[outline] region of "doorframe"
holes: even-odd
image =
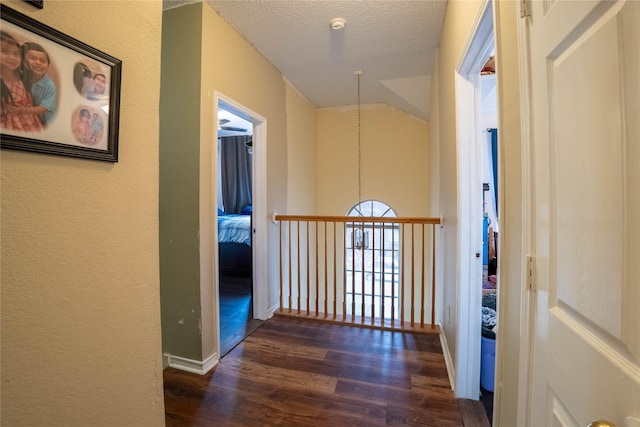
[[[523,2],[519,2],[516,6],[518,19],[516,24],[519,59],[519,79],[521,151],[521,161],[522,223],[522,253],[528,256],[535,253],[533,236],[534,226],[533,221],[535,205],[532,176],[533,142],[531,131],[531,108],[532,96],[531,92],[530,55],[529,11]],[[520,319],[512,318],[504,320],[511,321],[519,320],[521,334],[518,365],[518,400],[516,417],[518,425],[528,425],[531,420],[531,407],[533,379],[533,354],[535,330],[535,316],[536,296],[534,290],[521,289]],[[526,284],[529,279],[527,266],[523,265],[520,283]],[[497,348],[497,357],[500,362],[503,358],[501,348]],[[513,264],[519,262],[514,259]]]
[[[479,145],[482,140],[479,115],[481,105],[479,96],[480,72],[494,48],[495,41],[494,28],[493,5],[492,0],[484,0],[477,15],[468,39],[456,68],[455,81],[456,103],[456,126],[458,197],[458,221],[457,236],[459,265],[457,275],[459,308],[458,319],[455,391],[458,398],[478,399],[480,391],[481,296],[482,258],[482,203],[482,180],[480,175],[481,161]]]
[[[221,93],[216,91],[214,98],[216,107],[216,124],[217,122],[217,109],[221,102],[225,105],[227,110],[253,124],[252,184],[253,230],[252,254],[253,314],[254,319],[267,320],[268,316],[268,285],[266,281],[267,273],[267,202],[266,198],[267,190],[267,119]],[[215,225],[217,243],[217,219]]]
[[[211,143],[217,145],[218,110],[223,103],[225,109],[253,124],[252,187],[253,226],[252,255],[253,318],[265,321],[268,317],[267,228],[266,200],[267,188],[267,121],[264,117],[216,90],[213,95],[213,121],[215,137]],[[212,358],[217,362],[220,356],[219,281],[217,272],[219,271],[217,213],[217,181],[218,149],[211,149],[206,158],[206,162],[201,162],[200,166],[203,170],[200,175],[201,200],[208,200],[200,208],[200,220],[201,230],[211,230],[211,233],[201,233],[200,247],[202,304],[202,330],[203,342],[212,343],[212,354],[208,356],[204,354],[207,347],[203,345],[203,356],[207,359]],[[205,190],[211,192],[206,197],[202,194]]]

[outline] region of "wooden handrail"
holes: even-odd
[[[427,224],[441,224],[441,219],[433,217],[374,217],[352,216],[325,216],[303,215],[286,215],[278,214],[273,218],[277,221],[299,221],[320,222],[357,223],[367,223],[371,222],[382,223]]]

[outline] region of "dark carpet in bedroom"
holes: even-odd
[[[221,356],[225,355],[250,334],[263,322],[252,318],[251,292],[251,279],[247,277],[237,276],[221,276],[219,293],[220,299],[220,308],[221,330],[220,342],[221,346]]]

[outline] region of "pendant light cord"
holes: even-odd
[[[361,187],[361,111],[360,88],[360,78],[364,72],[361,71],[357,71],[353,73],[357,76],[357,130],[358,152],[358,203],[362,202]]]

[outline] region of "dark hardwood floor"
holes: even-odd
[[[164,373],[166,426],[381,426],[478,426],[489,425],[480,402],[457,401],[450,387],[438,336],[377,330],[277,316],[262,325],[224,357],[212,371],[203,376],[167,368]]]
[[[263,321],[253,319],[252,310],[251,278],[242,276],[221,276],[219,289],[220,315],[221,326],[220,330],[221,350],[221,355],[225,355],[260,325]]]
[[[485,389],[481,387],[480,397],[480,401],[483,406],[487,416],[489,424],[492,424],[493,414],[493,403],[494,393]]]

